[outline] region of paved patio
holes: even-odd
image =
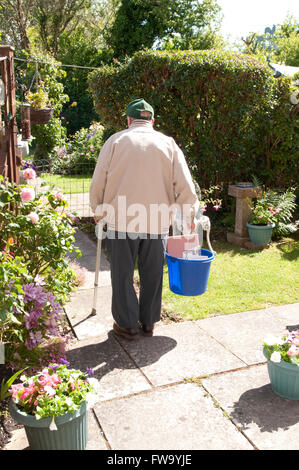
[[[262,340],[267,333],[281,334],[287,329],[299,327],[299,303],[193,321],[165,324],[159,323],[152,338],[140,336],[137,342],[130,342],[116,338],[112,332],[113,321],[110,313],[111,291],[109,265],[102,253],[102,259],[97,307],[97,315],[88,318],[92,308],[96,245],[83,232],[77,232],[77,244],[84,255],[77,261],[88,270],[86,284],[75,293],[66,307],[68,315],[78,339],[73,343],[68,355],[71,366],[85,370],[87,366],[92,368],[101,385],[97,404],[89,411],[89,434],[87,450],[275,450],[299,449],[299,402],[279,398],[271,390],[265,359],[262,353]],[[23,429],[15,432],[6,449],[24,449],[29,446]]]

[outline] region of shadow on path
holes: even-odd
[[[133,344],[125,340],[121,340],[123,347],[121,347],[115,338],[113,331],[109,331],[107,340],[97,343],[80,346],[79,343],[78,348],[68,351],[67,355],[70,366],[85,371],[87,367],[94,369],[94,377],[99,380],[107,374],[114,370],[129,369],[137,369],[157,362],[160,358],[171,350],[176,347],[177,343],[174,339],[164,336],[155,336],[148,338],[142,336]],[[138,350],[142,349],[142,343],[151,341],[151,348],[144,348],[147,352],[138,358],[138,367],[126,350],[126,344],[130,343],[130,350]]]
[[[242,394],[238,402],[235,402],[233,411],[229,414],[241,428],[244,431],[248,429],[252,423],[257,425],[261,432],[274,432],[280,429],[285,430],[297,424],[299,420],[299,411],[298,402],[281,398],[272,391],[271,384],[267,384],[258,388],[251,389]]]

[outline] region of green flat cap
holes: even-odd
[[[143,98],[139,99],[136,99],[129,103],[128,107],[127,107],[125,115],[126,115],[133,118],[138,119],[150,120],[154,118],[154,110],[150,104],[146,102]],[[142,115],[144,111],[147,111],[151,113],[151,116],[146,115]],[[149,113],[144,113],[147,114]]]

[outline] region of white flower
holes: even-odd
[[[281,355],[278,351],[274,351],[276,352],[273,352],[270,358],[271,361],[273,362],[277,362],[277,363],[281,361]]]
[[[264,339],[264,343],[270,346],[277,344],[281,345],[282,343],[283,345],[283,340],[281,338],[277,337],[272,334],[268,334]]]
[[[53,387],[49,386],[46,385],[44,388],[44,389],[47,393],[50,396],[54,396],[56,393],[55,389]]]

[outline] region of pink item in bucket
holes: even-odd
[[[199,238],[197,233],[192,234],[168,237],[167,244],[167,253],[171,256],[178,258],[183,258],[183,252],[187,250],[189,250],[193,248],[198,247],[199,243]]]

